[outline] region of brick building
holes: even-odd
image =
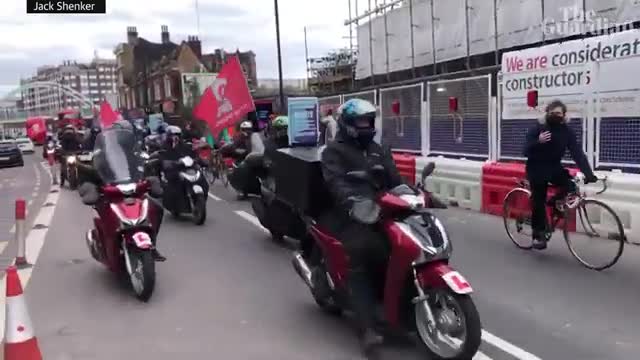
[[[168,101],[173,102],[175,109],[179,110],[183,103],[182,74],[187,73],[199,72],[218,73],[229,55],[238,55],[249,85],[253,90],[258,85],[255,58],[253,51],[228,53],[220,49],[210,54],[203,54],[201,41],[195,36],[189,36],[179,44],[171,41],[168,28],[165,24],[161,28],[161,43],[154,43],[138,36],[137,28],[133,27],[127,27],[127,42],[119,44],[114,51],[117,59],[117,69],[119,105],[122,109],[149,108],[159,110],[161,105]]]

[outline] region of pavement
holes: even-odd
[[[148,304],[138,302],[128,289],[88,254],[83,237],[91,222],[91,210],[81,204],[77,193],[62,189],[43,246],[26,288],[29,309],[45,360],[57,360],[135,358],[141,360],[175,359],[179,356],[207,359],[313,360],[343,360],[360,359],[357,343],[349,319],[329,317],[320,311],[290,265],[290,251],[271,242],[266,232],[258,226],[248,203],[237,201],[233,192],[215,185],[208,205],[209,219],[203,227],[165,217],[158,245],[169,261],[157,264],[157,289]],[[636,311],[640,298],[637,276],[640,272],[640,248],[628,246],[619,263],[611,269],[601,273],[586,269],[572,258],[560,237],[556,236],[546,252],[519,251],[507,238],[500,219],[456,209],[437,211],[447,226],[454,245],[452,264],[468,279],[476,291],[473,296],[484,326],[482,350],[473,360],[570,360],[632,360],[639,352],[640,317]],[[394,340],[384,348],[383,359],[427,359],[407,340]],[[0,183],[6,174],[0,170]]]

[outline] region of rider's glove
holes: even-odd
[[[349,212],[350,217],[355,220],[363,224],[367,224],[368,225],[376,223],[379,219],[380,215],[380,208],[378,204],[374,201],[370,199],[364,198],[353,198]]]

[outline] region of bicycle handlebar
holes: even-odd
[[[598,180],[602,182],[603,184],[603,189],[600,191],[595,194],[598,195],[599,195],[603,193],[607,190],[608,186],[607,179],[608,181],[608,177],[606,176],[604,176],[598,179]]]

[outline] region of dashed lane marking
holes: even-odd
[[[482,329],[482,340],[519,360],[541,360],[540,358],[492,334]],[[253,215],[248,213],[245,211],[234,211],[237,215],[266,232],[269,231],[261,225],[259,219]],[[491,360],[491,358],[479,351],[474,357],[473,360]]]
[[[216,201],[221,201],[224,200],[219,197],[210,193],[208,194],[209,198],[210,198]]]

